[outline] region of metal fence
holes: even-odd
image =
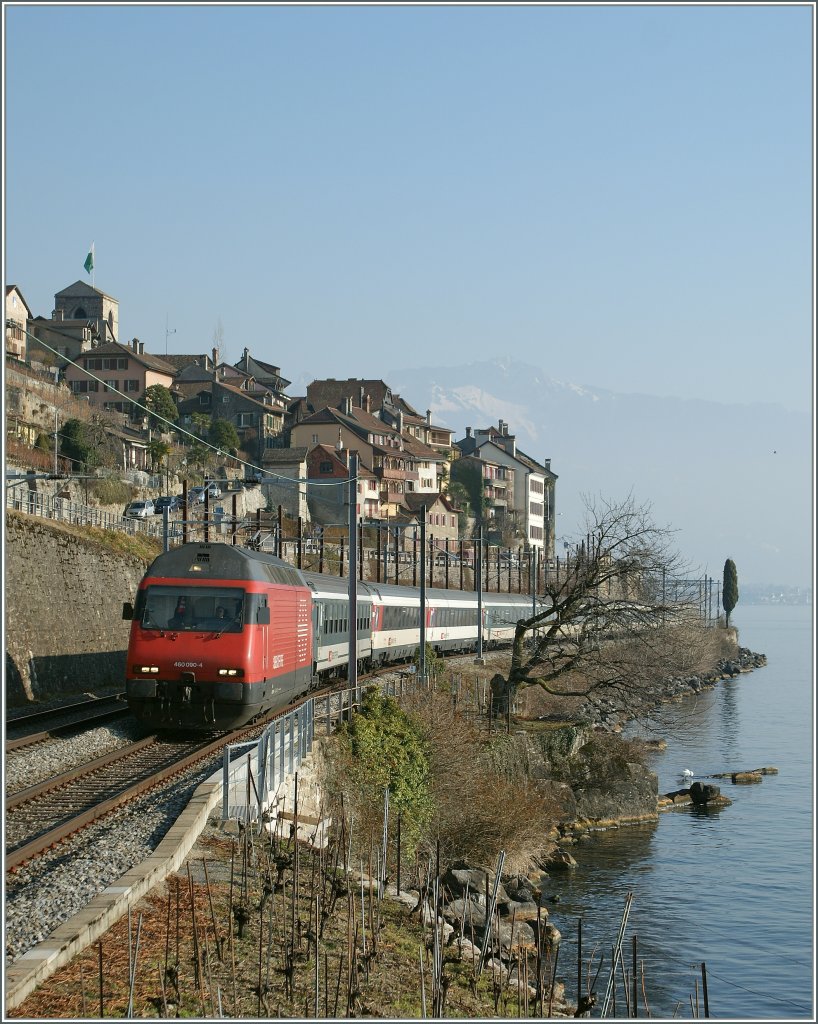
[[[163,524],[151,520],[128,517],[107,512],[93,506],[75,502],[57,495],[52,496],[33,490],[26,490],[20,485],[14,487],[6,486],[6,507],[40,517],[80,525],[97,527],[103,529],[124,531],[131,535],[139,533],[159,539],[163,538]],[[174,530],[180,524],[173,524]]]

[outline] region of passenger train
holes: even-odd
[[[348,579],[303,571],[270,554],[219,543],[187,543],[155,558],[139,586],[134,604],[124,604],[123,618],[132,620],[127,658],[126,689],[129,706],[136,717],[155,728],[217,731],[238,727],[269,711],[284,706],[329,678],[346,676],[349,654]],[[357,585],[357,663],[362,670],[412,659],[420,645],[420,592],[418,588],[359,581]],[[478,649],[478,608],[477,593],[429,587],[425,592],[426,640],[437,652],[468,652]],[[483,642],[486,649],[511,642],[517,620],[531,614],[532,598],[525,595],[486,593],[482,594]]]

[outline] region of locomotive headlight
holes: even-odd
[[[229,668],[222,668],[218,669],[218,676],[239,677],[244,675],[243,669]]]
[[[158,673],[159,671],[158,666],[141,666],[136,670],[144,674]]]

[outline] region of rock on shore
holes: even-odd
[[[629,705],[626,712],[619,708],[610,700],[603,697],[584,701],[579,707],[577,717],[607,731],[619,731],[627,720],[648,716],[665,702],[682,698],[712,687],[722,680],[731,678],[767,665],[766,655],[753,652],[746,648],[739,647],[735,657],[720,659],[712,673],[684,676],[672,676],[660,681],[638,693],[629,694]]]

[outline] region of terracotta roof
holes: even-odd
[[[203,368],[209,365],[212,366],[212,359],[210,355],[203,353],[201,354],[168,354],[162,357],[167,362],[174,366],[179,370],[198,363],[199,366]]]
[[[307,402],[316,410],[329,406],[338,407],[349,397],[357,407],[360,403],[362,387],[364,392],[364,402],[369,396],[371,408],[379,409],[391,394],[389,387],[383,380],[350,378],[346,380],[325,379],[312,381],[307,390]]]
[[[309,449],[311,454],[319,450],[323,454],[334,459],[342,464],[346,467],[346,462],[341,458],[337,449],[333,446],[320,443]],[[359,475],[369,477],[374,477],[375,475],[370,466],[364,462],[360,452],[359,453]]]
[[[414,457],[428,461],[443,462],[447,461],[446,456],[437,449],[433,448],[416,438],[403,434],[404,450]]]
[[[176,370],[174,366],[159,357],[135,351],[132,347],[116,342],[109,342],[84,351],[77,356],[77,361],[95,357],[99,355],[125,355],[141,363],[149,368],[166,374],[172,377],[175,376]]]

